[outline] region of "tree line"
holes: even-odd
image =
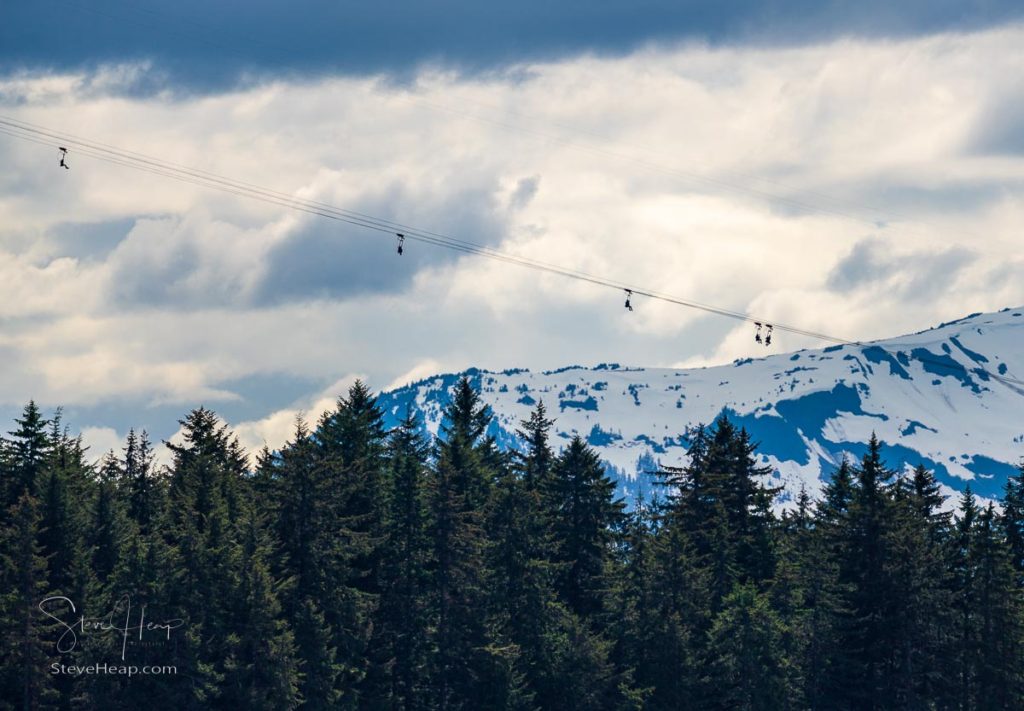
[[[816,502],[802,491],[790,510],[777,514],[769,469],[759,463],[754,442],[724,416],[691,434],[686,466],[658,471],[656,488],[628,509],[595,452],[578,436],[556,451],[543,403],[521,425],[519,451],[502,451],[487,433],[492,417],[468,379],[456,385],[437,439],[428,442],[412,413],[389,432],[373,394],[359,382],[312,426],[299,419],[287,445],[249,458],[227,426],[204,407],[187,414],[169,465],[157,468],[148,435],[130,431],[124,449],[90,465],[81,439],[30,403],[0,447],[0,709],[379,709],[383,710],[568,709],[1024,709],[1024,468],[1007,483],[1001,506],[981,505],[967,488],[951,513],[931,471],[888,468],[873,436],[861,462],[842,461]],[[174,668],[159,674],[55,673],[56,667],[98,665]]]

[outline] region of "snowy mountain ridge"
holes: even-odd
[[[437,375],[383,394],[380,401],[390,426],[396,424],[411,406],[423,420],[425,429],[436,436],[453,384],[463,375],[468,375],[496,416],[491,431],[503,447],[516,445],[516,429],[540,399],[555,420],[552,436],[556,449],[577,433],[593,446],[618,478],[626,495],[644,486],[656,464],[684,464],[688,433],[700,423],[712,423],[723,411],[759,443],[758,454],[784,488],[783,505],[803,485],[815,497],[844,455],[859,459],[872,432],[885,443],[883,453],[890,467],[927,465],[949,490],[962,490],[968,482],[978,495],[996,498],[1024,455],[1024,387],[1014,380],[1024,378],[1024,307],[971,316],[914,334],[864,344],[839,346],[739,360],[727,365],[693,369],[643,368],[604,364],[591,368],[573,366],[553,371],[512,370],[493,372],[471,369],[462,373]]]

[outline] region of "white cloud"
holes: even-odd
[[[381,389],[385,391],[395,389],[401,387],[442,372],[444,371],[444,367],[439,361],[432,359],[427,359],[418,363],[404,373],[395,378]]]
[[[123,437],[110,427],[85,427],[80,431],[84,445],[88,447],[88,455],[91,460],[96,461],[100,459],[109,452],[113,451],[115,455],[120,456],[124,441]]]
[[[22,76],[0,83],[5,114],[250,182],[495,245],[508,252],[851,339],[867,339],[914,330],[973,311],[1024,303],[1019,235],[1024,219],[1024,154],[976,150],[979,131],[1015,89],[1024,56],[1024,27],[965,35],[943,35],[892,42],[843,41],[795,49],[650,48],[619,59],[584,57],[471,79],[428,72],[406,87],[370,79],[335,78],[267,84],[214,96],[126,98],[104,88],[138,81],[146,67],[104,68],[101,76]],[[0,309],[3,400],[94,404],[109,400],[212,405],[245,395],[226,381],[277,372],[326,380],[361,371],[379,388],[429,374],[430,369],[541,367],[610,361],[648,365],[701,364],[760,354],[748,327],[637,296],[632,315],[623,310],[621,293],[475,258],[440,257],[416,242],[398,259],[391,238],[73,155],[72,171],[58,171],[54,150],[0,136]],[[318,395],[269,415],[256,411],[239,429],[249,445],[288,437],[296,409],[318,409]],[[829,275],[864,243],[875,244],[894,271],[884,279],[829,284]],[[974,254],[950,278],[928,271],[931,256],[952,251]],[[71,222],[100,225],[72,243],[55,236]],[[779,333],[778,349],[817,344]],[[920,296],[926,281],[942,278],[942,287]],[[96,238],[106,221],[116,233]]]

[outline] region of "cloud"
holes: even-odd
[[[432,359],[427,359],[418,363],[408,370],[395,378],[381,389],[384,391],[392,390],[418,381],[445,371],[441,363]]]
[[[332,75],[283,78],[201,95],[124,93],[116,81],[148,81],[145,65],[92,80],[89,69],[0,80],[0,109],[6,114],[295,195],[499,248],[505,252],[858,341],[912,331],[968,313],[1024,303],[1019,236],[1024,219],[1024,158],[1009,150],[981,154],[971,149],[993,97],[1011,91],[1024,56],[1024,27],[881,42],[846,39],[804,47],[646,47],[624,56],[582,55],[473,75],[427,68],[402,83]],[[32,396],[119,432],[143,423],[159,438],[173,434],[175,412],[203,403],[244,424],[248,443],[276,440],[290,429],[295,411],[317,406],[323,386],[361,372],[376,390],[441,369],[561,366],[605,362],[644,365],[701,364],[759,355],[749,326],[637,295],[633,314],[623,310],[621,291],[411,242],[398,258],[393,237],[76,156],[72,171],[57,170],[53,148],[0,137],[0,407],[21,406]],[[778,349],[820,345],[780,332]],[[131,408],[141,423],[116,415]]]
[[[81,431],[82,441],[88,449],[89,458],[95,461],[100,459],[109,452],[113,451],[119,457],[124,443],[124,438],[115,429],[108,427],[84,427]]]
[[[840,291],[848,291],[859,286],[875,283],[888,277],[897,266],[893,261],[886,261],[880,253],[884,248],[878,240],[865,240],[855,244],[849,255],[836,264],[829,275],[827,284],[830,288]]]
[[[969,148],[974,151],[984,155],[1024,155],[1024,128],[1019,119],[1024,112],[1024,83],[1018,79],[1016,86],[1011,87],[1009,91],[1003,91],[993,95],[980,110],[976,130],[971,138]]]
[[[170,88],[180,92],[209,91],[253,81],[253,77],[323,76],[336,73],[411,76],[424,66],[445,65],[466,72],[496,72],[514,62],[545,62],[585,53],[618,57],[653,43],[672,44],[683,41],[724,45],[756,44],[761,46],[826,41],[839,37],[903,37],[943,31],[990,27],[1022,16],[1021,4],[1008,0],[969,4],[924,0],[896,3],[872,0],[856,3],[777,2],[773,0],[738,0],[716,3],[661,0],[592,3],[585,0],[568,0],[555,4],[538,0],[484,4],[467,0],[442,0],[438,2],[338,3],[327,0],[308,0],[297,7],[263,0],[246,3],[243,12],[194,0],[150,0],[99,7],[71,2],[58,7],[26,2],[5,8],[5,21],[0,28],[0,66],[28,68],[43,66],[65,71],[102,65],[105,71],[75,86],[76,91],[119,88],[134,95]],[[124,62],[149,61],[157,71],[139,74],[124,70]],[[154,74],[167,80],[153,82]]]
[[[932,298],[939,292],[948,290],[965,268],[977,259],[978,255],[971,250],[963,247],[954,247],[936,252],[926,252],[920,251],[909,254],[901,254],[897,252],[898,247],[887,239],[872,238],[856,243],[850,253],[834,266],[825,284],[828,288],[844,293],[861,288],[890,291],[895,289],[904,298],[918,300]]]
[[[254,290],[261,257],[276,238],[280,220],[260,227],[247,229],[195,212],[183,218],[140,219],[111,253],[107,261],[109,298],[123,308],[162,306],[189,308],[245,304]]]
[[[400,261],[396,255],[397,233],[405,228],[371,232],[335,221],[307,218],[286,238],[277,242],[266,254],[263,273],[255,287],[254,300],[264,306],[291,300],[338,299],[366,293],[401,292],[408,288],[416,274],[429,267],[453,262],[457,253],[421,245],[409,235]],[[414,224],[444,224],[451,234],[472,236],[474,242],[489,246],[498,245],[505,236],[506,226],[497,209],[494,185],[465,185],[466,176],[453,175],[442,192],[423,194],[406,185],[392,184],[374,194],[357,197],[354,212],[376,215],[392,213],[402,215],[404,221]],[[317,199],[331,203],[341,202],[318,194]]]
[[[519,180],[516,184],[515,189],[508,201],[509,209],[515,211],[525,209],[534,198],[539,188],[540,176],[533,176]]]

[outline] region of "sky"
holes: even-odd
[[[594,2],[355,2],[239,3],[13,0],[0,7],[0,115],[534,259],[852,340],[900,335],[974,312],[1024,305],[1024,74],[1024,7],[1017,3]],[[30,398],[63,414],[97,455],[120,444],[130,426],[168,439],[189,409],[204,404],[228,419],[248,447],[282,445],[300,411],[315,420],[358,377],[379,391],[442,371],[601,364],[690,367],[761,355],[749,325],[638,296],[627,313],[621,292],[413,242],[399,258],[392,236],[72,154],[61,171],[56,148],[0,136],[0,415],[8,422]],[[775,352],[828,345],[782,333]]]

